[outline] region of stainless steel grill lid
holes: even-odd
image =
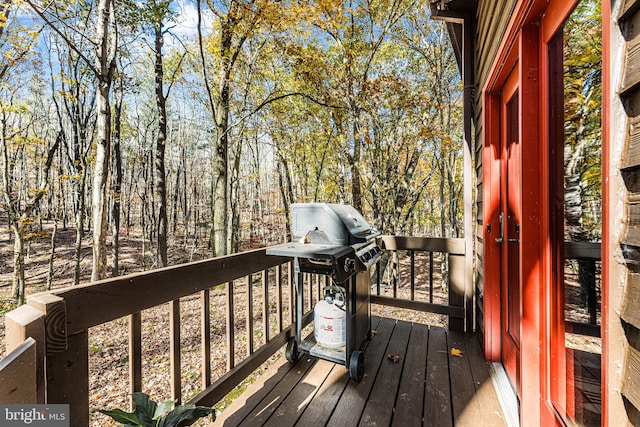
[[[353,245],[359,243],[364,243],[378,236],[378,232],[371,227],[360,213],[350,205],[319,203],[298,203],[291,205],[292,232],[294,241],[299,241],[306,236],[308,243],[322,243],[336,245]]]
[[[376,238],[380,233],[371,227],[359,212],[349,205],[344,205],[321,203],[312,203],[304,204],[291,204],[291,213],[293,242],[267,248],[267,254],[293,257],[298,259],[300,271],[331,275],[336,282],[343,282],[354,273],[366,270],[377,261],[381,254],[380,249],[376,242]]]

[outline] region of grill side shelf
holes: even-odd
[[[309,259],[337,259],[348,255],[354,252],[353,248],[349,246],[337,245],[316,244],[312,243],[300,243],[292,242],[270,247],[266,249],[266,254],[271,255],[302,258]]]

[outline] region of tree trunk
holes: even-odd
[[[229,246],[235,254],[240,251],[241,236],[240,235],[240,219],[241,207],[240,184],[240,164],[242,153],[243,144],[240,142],[237,147],[233,160],[233,167],[231,172],[230,189],[231,216],[230,233],[230,242]]]
[[[442,238],[448,237],[446,233],[446,216],[445,197],[445,193],[444,189],[445,185],[445,172],[443,163],[445,158],[441,157],[438,168],[440,172],[439,196],[440,198],[440,233]]]
[[[113,73],[115,64],[116,40],[115,34],[111,34],[110,27],[115,24],[114,5],[113,0],[99,0],[97,11],[97,30],[98,52],[96,59],[96,67],[98,75],[97,118],[97,134],[96,153],[93,184],[92,189],[92,226],[93,248],[93,260],[91,280],[96,281],[106,278],[107,262],[107,249],[106,245],[107,227],[107,189],[111,142],[111,126],[110,93]]]
[[[24,238],[23,227],[20,220],[14,222],[12,227],[14,232],[14,270],[13,275],[12,296],[18,305],[22,305],[26,302],[25,295],[25,286],[24,263]]]
[[[279,159],[278,166],[279,186],[285,213],[285,224],[286,234],[285,241],[291,241],[293,236],[292,235],[291,225],[289,219],[290,215],[290,204],[293,199],[293,189],[291,177],[289,175],[288,163],[280,151],[278,150]]]
[[[182,160],[180,160],[180,164],[176,165],[176,171],[172,202],[173,207],[172,210],[172,233],[175,235],[177,232],[178,216],[180,196],[180,191],[181,176],[184,172],[182,169]],[[181,159],[184,155],[184,148],[182,148],[181,153]],[[186,227],[185,229],[184,229],[186,234]]]
[[[168,265],[167,252],[167,228],[168,230],[165,161],[165,154],[167,127],[166,98],[163,91],[164,80],[163,77],[163,65],[162,48],[163,42],[162,23],[157,23],[155,30],[155,93],[158,118],[158,132],[156,142],[155,165],[155,203],[158,209],[157,230],[157,254],[156,258],[158,267],[164,267]]]
[[[119,276],[119,235],[121,219],[122,185],[123,178],[121,148],[121,126],[122,96],[116,103],[114,110],[114,115],[113,156],[113,161],[114,175],[112,181],[111,191],[113,196],[113,202],[111,216],[112,221],[111,264],[112,269],[111,274],[113,278]]]
[[[198,16],[198,35],[203,74],[211,110],[216,127],[216,140],[214,146],[213,178],[212,182],[213,216],[212,234],[210,242],[214,256],[224,255],[228,253],[227,240],[228,227],[228,144],[231,74],[235,60],[244,41],[244,37],[235,47],[233,43],[234,32],[240,18],[239,5],[235,2],[230,2],[225,17],[221,19],[219,34],[220,62],[219,71],[216,75],[218,88],[214,95],[209,79],[207,64],[204,54],[204,46],[201,28],[202,22],[202,16],[200,2],[197,2]]]
[[[362,212],[362,199],[361,182],[360,169],[361,147],[361,137],[358,122],[360,113],[359,109],[354,109],[353,137],[353,153],[350,157],[351,182],[352,190],[352,205],[357,211]]]
[[[227,242],[228,220],[228,136],[229,130],[228,126],[230,105],[230,84],[232,60],[231,56],[232,34],[228,24],[222,28],[221,43],[221,55],[222,71],[219,90],[219,100],[215,108],[216,114],[215,118],[217,134],[214,153],[215,153],[213,184],[214,207],[213,212],[213,252],[216,257],[228,254]]]
[[[579,165],[583,159],[585,142],[578,137],[578,143],[573,147],[565,145],[565,188],[564,192],[565,204],[565,240],[575,242],[588,241],[589,238],[583,226],[583,205],[582,201],[583,197],[581,185],[582,179]],[[588,260],[577,260],[578,270],[578,279],[580,286],[580,299],[583,307],[588,307],[589,285],[592,281],[589,262]]]
[[[98,106],[98,139],[96,149],[96,157],[92,190],[92,226],[93,248],[93,260],[91,280],[96,281],[106,277],[107,263],[107,249],[106,245],[107,227],[107,188],[110,152],[110,124],[109,85],[101,82],[99,87]]]
[[[58,227],[57,213],[54,218],[53,230],[51,237],[51,247],[48,265],[48,272],[47,279],[46,290],[51,290],[52,286],[53,277],[54,271],[53,271],[55,256],[56,243]]]
[[[84,237],[85,217],[84,209],[85,205],[85,193],[86,173],[86,169],[83,168],[81,172],[80,182],[77,186],[77,198],[78,196],[76,215],[76,238],[75,243],[74,266],[74,273],[73,284],[77,286],[80,282],[81,269],[82,251],[82,241]]]
[[[9,165],[10,161],[5,135],[6,129],[5,117],[3,117],[0,134],[0,144],[2,156],[2,162],[5,166],[2,170],[2,182],[4,189],[3,198],[7,207],[7,211],[14,235],[14,269],[12,289],[12,294],[16,302],[20,305],[25,304],[24,247],[24,234],[26,229],[26,225],[32,220],[32,216],[45,192],[48,185],[48,176],[54,156],[60,145],[63,137],[61,133],[59,133],[54,144],[48,151],[43,170],[39,178],[38,186],[33,192],[33,196],[24,203],[24,208],[20,214],[21,201],[12,197],[12,190],[9,178],[11,174]]]
[[[181,158],[183,174],[182,176],[183,190],[183,200],[182,204],[184,235],[184,248],[186,249],[187,244],[189,235],[189,225],[191,214],[191,210],[188,198],[187,175],[186,147],[182,153],[182,160]],[[194,223],[194,238],[196,234],[196,227]],[[193,176],[192,171],[189,176]],[[195,189],[195,182],[194,187]]]
[[[227,231],[228,221],[227,214],[228,208],[227,185],[228,180],[227,171],[228,160],[227,156],[228,148],[228,140],[226,132],[226,126],[218,126],[218,131],[219,135],[216,141],[215,149],[216,157],[214,167],[214,187],[213,232],[213,252],[215,256],[227,255]]]

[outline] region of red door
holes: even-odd
[[[521,390],[520,343],[522,305],[520,271],[520,246],[521,206],[521,175],[519,95],[518,88],[518,71],[516,67],[506,82],[501,95],[501,183],[501,210],[500,214],[501,226],[500,240],[501,244],[501,342],[501,357],[507,373],[518,396]]]

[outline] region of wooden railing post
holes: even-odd
[[[5,315],[6,349],[8,354],[9,353],[24,343],[26,339],[30,337],[35,340],[36,344],[35,349],[35,372],[36,390],[35,403],[41,404],[45,403],[45,380],[44,376],[45,350],[45,317],[44,313],[29,305],[23,305]]]
[[[449,305],[456,307],[464,307],[465,303],[465,291],[466,287],[465,282],[465,255],[459,255],[449,254],[448,257],[449,279]],[[449,316],[449,329],[453,331],[458,331],[463,332],[465,325],[465,319]]]
[[[67,326],[66,305],[64,299],[52,294],[41,294],[30,298],[29,304],[45,314],[44,322],[46,338],[46,403],[53,404],[70,404],[70,425],[77,426],[89,425],[89,380],[88,357],[88,330],[81,331],[73,335],[67,335]]]

